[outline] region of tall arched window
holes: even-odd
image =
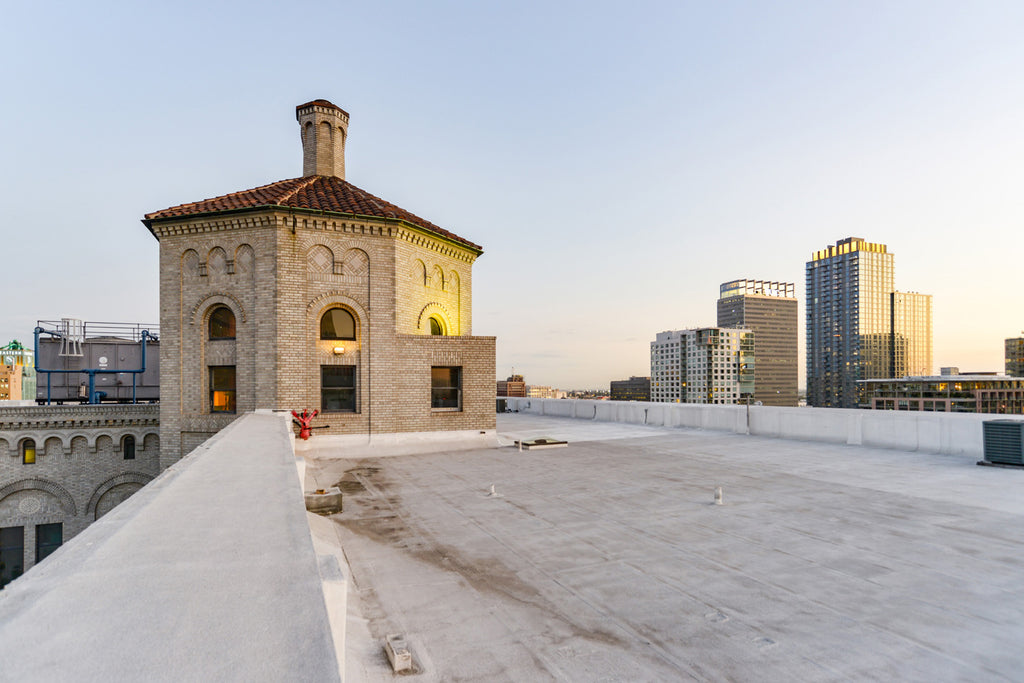
[[[355,321],[351,313],[344,309],[340,308],[333,308],[324,313],[320,323],[320,339],[325,340],[355,340]]]
[[[136,444],[134,436],[130,435],[127,435],[123,437],[122,445],[123,459],[127,460],[131,460],[135,459],[135,448]]]
[[[429,318],[430,332],[431,335],[439,336],[445,334],[443,324],[440,320],[435,317]]]
[[[23,464],[34,464],[36,461],[36,445],[34,439],[25,439],[22,443],[22,452]]]
[[[234,313],[227,306],[218,306],[212,313],[209,320],[209,339],[213,340],[228,339],[234,339],[236,335],[236,321]]]

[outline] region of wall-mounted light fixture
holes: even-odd
[[[342,346],[336,346],[332,348],[335,355],[339,355],[344,354],[345,350],[346,349]]]

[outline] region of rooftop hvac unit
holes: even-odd
[[[983,422],[983,434],[984,456],[985,462],[994,464],[1024,466],[1024,421],[1005,420],[992,420]]]

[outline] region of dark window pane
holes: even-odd
[[[461,409],[461,367],[431,367],[431,408]]]
[[[210,387],[211,397],[210,402],[211,412],[223,412],[232,413],[236,412],[235,393],[235,366],[212,366],[210,370]]]
[[[356,379],[355,366],[346,366],[326,365],[321,367],[322,375],[321,410],[325,412],[356,412]]]
[[[348,311],[338,308],[327,310],[321,320],[321,334],[320,338],[324,340],[355,340],[355,322],[353,317]]]
[[[430,326],[430,331],[431,335],[443,335],[443,330],[442,326],[438,320],[434,318],[429,318]]]
[[[222,339],[234,339],[236,335],[236,323],[234,314],[229,308],[221,306],[215,309],[211,315],[209,325],[209,337],[211,340]]]
[[[122,449],[124,459],[127,460],[135,459],[135,441],[134,436],[124,436]]]
[[[20,576],[24,570],[24,527],[16,527],[0,528],[0,587]]]
[[[36,525],[36,563],[40,562],[54,552],[62,543],[62,523]]]

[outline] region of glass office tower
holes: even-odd
[[[849,237],[813,254],[806,266],[806,290],[807,402],[809,406],[851,408],[857,407],[857,380],[891,377],[892,352],[892,328],[893,256],[883,244],[870,243],[861,238]]]
[[[899,378],[910,376],[929,376],[933,373],[932,346],[932,299],[931,295],[908,292],[892,292],[890,298],[892,320],[891,325],[891,370],[890,377]]]
[[[1011,377],[1024,377],[1024,337],[1005,339],[1005,374]]]

